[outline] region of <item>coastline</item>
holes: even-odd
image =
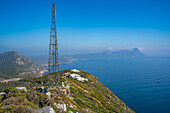
[[[71,59],[70,61],[64,62],[59,62],[59,64],[63,64],[72,63],[74,61],[79,60],[81,59]],[[48,66],[48,64],[42,64],[42,66]]]
[[[1,78],[4,80],[0,81],[0,82],[5,83],[7,83],[11,81],[18,81],[24,78],[15,78],[9,79],[5,79]]]

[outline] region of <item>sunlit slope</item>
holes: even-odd
[[[0,54],[0,77],[5,78],[21,77],[32,76],[36,76],[40,75],[42,71],[45,71],[45,68],[44,67],[40,65],[35,62],[32,61],[19,53],[15,51],[11,51],[7,52]]]

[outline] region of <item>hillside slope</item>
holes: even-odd
[[[56,91],[55,89],[51,90],[47,90],[52,93],[50,101],[48,105],[53,106],[52,102],[53,103],[55,102],[61,104],[66,104],[67,110],[68,111],[83,113],[130,113],[134,113],[134,111],[133,111],[129,108],[118,98],[106,87],[101,83],[100,83],[98,79],[92,75],[86,72],[81,71],[80,73],[76,73],[87,79],[89,80],[85,82],[81,82],[72,78],[68,78],[67,75],[71,73],[75,73],[76,72],[72,72],[69,70],[65,70],[60,72],[61,78],[61,82],[64,82],[64,85],[70,87],[70,94],[64,95],[56,95]],[[38,89],[38,87],[41,87],[41,82],[45,83],[43,85],[44,87],[49,86],[48,80],[54,80],[54,73],[52,73],[52,74],[48,76],[48,75],[42,77],[26,78],[16,82],[12,83],[0,84],[0,85],[4,87],[14,86],[12,87],[20,86],[24,86],[28,88],[26,89],[30,89],[30,93],[34,91],[31,89]],[[38,104],[32,103],[30,107],[35,110],[46,105],[41,105],[41,106]],[[2,104],[2,109],[0,110],[6,109],[6,108],[5,104]],[[7,98],[2,101],[2,103],[5,101],[6,102],[8,98]],[[36,90],[37,93],[40,90]],[[18,106],[22,106],[20,105],[15,105]],[[40,93],[43,95],[45,94]]]
[[[77,80],[63,76],[62,77],[62,81],[65,81],[65,85],[68,84],[71,86],[70,91],[71,89],[72,98],[68,98],[67,101],[71,102],[72,106],[75,106],[74,110],[76,111],[91,112],[100,112],[102,113],[107,112],[105,113],[112,112],[134,112],[130,109],[119,99],[106,87],[101,83],[99,81],[96,77],[86,72],[81,71],[80,73],[76,73],[89,80],[85,82],[81,82]],[[69,106],[68,108],[70,108]]]
[[[5,78],[10,78],[31,76],[36,76],[40,75],[44,70],[45,72],[45,68],[42,66],[34,62],[18,53],[19,52],[14,51],[10,51],[8,52],[7,52],[0,54],[0,77]]]

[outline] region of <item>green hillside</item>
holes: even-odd
[[[45,71],[45,68],[42,66],[34,62],[18,53],[19,52],[14,51],[10,51],[8,52],[7,52],[0,54],[0,77],[5,78],[3,79],[10,78],[22,77],[31,76],[36,76],[40,75],[42,71]]]
[[[43,106],[47,106],[45,105],[51,106],[55,109],[56,109],[53,105],[54,102],[58,103],[62,103],[66,104],[67,108],[67,111],[78,112],[87,113],[91,112],[94,113],[98,112],[99,113],[127,113],[134,113],[134,111],[133,111],[129,108],[118,98],[106,87],[101,83],[100,83],[98,79],[92,75],[86,72],[81,71],[80,73],[77,73],[83,77],[88,79],[88,81],[82,82],[79,81],[72,78],[65,77],[70,73],[74,73],[69,70],[65,70],[60,72],[61,78],[61,82],[63,81],[65,86],[69,85],[70,87],[70,94],[62,95],[56,95],[56,89],[50,90],[48,90],[52,93],[50,101],[45,102],[47,103],[42,103],[42,105],[37,104],[27,99],[25,95],[30,94],[34,92],[39,94],[44,95],[44,99],[46,97],[45,95],[39,92],[39,90],[34,91],[32,90],[37,88],[35,87],[41,86],[40,83],[43,82],[43,87],[51,85],[46,81],[50,80],[54,80],[54,76],[53,73],[49,76],[47,75],[42,77],[26,78],[16,82],[12,82],[0,84],[2,87],[0,90],[2,90],[2,88],[6,88],[10,86],[16,87],[17,86],[23,86],[28,87],[26,88],[30,90],[28,92],[24,92],[20,94],[22,92],[16,94],[16,91],[14,95],[22,95],[25,97],[19,96],[12,96],[13,99],[14,98],[26,98],[22,100],[24,104],[20,104],[14,105],[15,107],[10,109],[9,111],[19,106],[29,106],[33,109],[35,110],[42,107]],[[4,103],[0,105],[2,106],[1,110],[5,110],[7,109]],[[0,103],[6,102],[11,96],[9,98],[7,95],[7,98],[1,100],[2,102]],[[37,101],[38,101],[42,100],[41,99],[40,97]]]

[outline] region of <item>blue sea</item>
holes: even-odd
[[[145,58],[126,58],[104,59],[82,60],[77,60],[70,63],[64,64],[60,64],[60,70],[69,69],[77,69],[81,70],[86,71],[97,77],[101,83],[102,83],[107,87],[120,99],[129,107],[133,110],[138,113],[170,113],[170,58],[166,57],[163,58],[159,57],[149,57]]]

